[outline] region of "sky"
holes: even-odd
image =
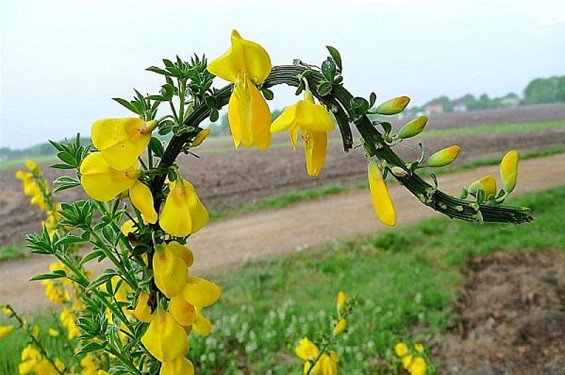
[[[268,51],[274,65],[291,64],[295,58],[318,65],[327,57],[326,44],[338,48],[343,58],[345,86],[356,95],[367,97],[373,90],[382,101],[394,96],[409,95],[414,105],[420,105],[437,96],[461,97],[465,94],[499,96],[512,92],[522,95],[524,87],[534,78],[565,75],[565,1],[471,0],[434,1],[331,1],[169,1],[0,1],[0,147],[24,148],[50,140],[59,140],[80,133],[87,136],[94,121],[100,118],[131,116],[129,112],[113,101],[112,97],[130,98],[134,87],[144,93],[156,93],[161,85],[161,76],[143,70],[152,65],[161,65],[161,58],[173,58],[178,55],[187,60],[193,53],[204,54],[211,60],[229,48],[231,29],[237,29],[243,37],[259,43]],[[275,88],[276,98],[270,108],[280,108],[293,103],[293,88]],[[221,87],[226,83],[218,79],[215,86]]]

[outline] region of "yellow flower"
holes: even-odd
[[[200,336],[207,336],[209,335],[212,328],[212,324],[209,319],[200,314],[199,310],[197,308],[197,314],[198,314],[192,326],[194,330],[195,333]]]
[[[401,357],[402,357],[406,356],[409,352],[408,346],[404,343],[400,342],[394,346],[394,349],[396,356]]]
[[[473,195],[476,195],[479,189],[482,189],[485,194],[485,198],[489,199],[488,198],[496,195],[497,190],[496,185],[496,181],[492,175],[488,175],[476,181],[471,184],[468,189],[468,192]]]
[[[67,330],[67,335],[68,339],[72,339],[79,336],[80,332],[79,328],[76,324],[76,318],[69,308],[65,308],[60,314],[60,320],[62,324]]]
[[[192,266],[194,258],[192,251],[187,247],[182,245],[175,241],[173,241],[169,243],[168,242],[167,246],[173,253],[183,260],[186,265],[186,267],[188,267]]]
[[[206,307],[215,303],[221,297],[221,289],[214,283],[198,277],[189,276],[186,281],[186,283],[182,291],[182,295],[185,301],[196,307]]]
[[[346,305],[345,306],[346,300],[346,295],[343,291],[339,291],[337,297],[337,311],[340,317],[341,316],[344,314]]]
[[[202,228],[208,221],[208,212],[198,197],[192,184],[189,181],[180,179],[170,184],[170,191],[163,206],[159,221],[160,227],[166,232],[174,236],[183,237],[196,232]]]
[[[87,355],[83,357],[80,361],[80,366],[81,364],[82,370],[81,375],[99,375],[106,372],[102,370],[99,370],[99,365],[96,361],[94,356],[87,354]]]
[[[200,145],[207,137],[210,133],[212,131],[208,128],[206,129],[202,129],[194,138],[191,145],[192,147],[196,147]]]
[[[336,352],[322,353],[318,361],[314,365],[311,370],[312,365],[311,361],[317,358],[320,353],[318,347],[305,337],[300,341],[295,350],[296,355],[301,359],[305,361],[303,370],[303,374],[309,373],[313,375],[337,375],[337,368],[338,358]]]
[[[400,96],[386,101],[381,104],[377,107],[376,112],[381,114],[388,115],[396,114],[402,112],[409,103],[410,102],[410,98],[406,96]]]
[[[177,375],[181,374],[184,375],[194,375],[194,368],[192,362],[184,356],[179,356],[171,361],[163,362],[160,370],[159,375]]]
[[[414,343],[414,348],[418,353],[422,353],[426,350],[425,349],[424,345],[420,343],[416,343],[415,345]]]
[[[460,147],[458,145],[454,145],[440,150],[430,156],[427,161],[427,165],[430,167],[441,167],[449,164],[453,162],[457,157],[460,151]]]
[[[48,331],[49,336],[54,337],[56,337],[60,335],[59,331],[55,330],[57,329],[49,328]]]
[[[264,149],[269,146],[271,138],[269,127],[271,120],[269,107],[256,86],[264,82],[271,70],[271,61],[265,49],[256,43],[242,38],[237,31],[233,30],[231,36],[231,47],[221,56],[208,64],[208,71],[213,74],[234,84],[234,88],[229,101],[228,110],[228,117],[234,142],[236,149],[241,142],[246,147],[251,147],[254,143],[259,149]]]
[[[154,281],[159,290],[169,298],[173,297],[181,293],[185,286],[187,279],[188,269],[185,262],[172,251],[168,245],[157,245],[153,257],[153,261]]]
[[[129,196],[132,203],[142,214],[144,220],[153,225],[157,220],[157,213],[154,207],[153,197],[149,188],[144,184],[138,181],[129,189]]]
[[[12,326],[0,326],[0,338],[2,338],[8,335],[12,331],[14,327]]]
[[[428,119],[426,116],[420,116],[405,124],[401,129],[398,134],[398,138],[405,139],[413,137],[417,135],[423,131],[427,123]]]
[[[137,224],[133,221],[132,220],[128,220],[122,224],[120,228],[121,233],[125,236],[127,237],[129,234],[129,233],[133,233],[135,232],[137,228]]]
[[[424,358],[419,356],[418,356],[414,358],[413,359],[407,369],[411,375],[426,375],[427,373],[427,364]]]
[[[150,323],[153,318],[154,314],[151,310],[151,306],[149,306],[149,299],[150,295],[146,292],[141,292],[138,299],[136,306],[134,310],[134,316],[140,321],[146,323]]]
[[[104,119],[96,121],[92,126],[91,132],[92,142],[94,146],[98,149],[111,167],[118,170],[125,170],[135,163],[137,159],[143,151],[148,145],[151,139],[151,133],[157,125],[156,121],[146,122],[138,118],[115,118],[113,119]]]
[[[81,184],[88,195],[93,199],[100,201],[108,201],[114,198],[119,194],[133,187],[136,183],[140,173],[130,163],[130,167],[124,170],[113,169],[100,152],[95,152],[88,155],[83,161],[80,167],[81,179]]]
[[[197,315],[196,308],[185,300],[182,295],[175,295],[170,300],[169,307],[169,311],[175,319],[179,324],[186,327],[191,325],[196,321]]]
[[[396,223],[396,212],[385,183],[382,177],[382,175],[378,166],[375,162],[370,161],[368,167],[368,176],[370,192],[374,210],[378,218],[385,224],[389,226],[394,226]]]
[[[325,162],[327,147],[327,132],[334,130],[335,126],[327,110],[324,106],[315,104],[311,91],[305,90],[304,99],[286,108],[283,112],[271,125],[271,132],[280,132],[288,129],[293,148],[296,148],[297,139],[299,130],[301,131],[305,155],[307,172],[311,176],[317,176],[323,168]]]
[[[5,305],[0,307],[0,310],[5,317],[11,317],[13,314],[12,310]]]
[[[513,191],[515,187],[517,179],[517,172],[519,157],[519,153],[515,150],[511,150],[504,156],[500,164],[500,171],[501,179],[503,183],[503,188],[506,193],[509,193]]]
[[[171,361],[180,356],[184,356],[188,349],[188,343],[187,336],[184,330],[175,320],[169,312],[166,312],[159,308],[149,326],[141,339],[141,341],[147,350],[157,359],[161,362]]]
[[[317,346],[313,343],[306,337],[300,340],[295,350],[296,355],[302,360],[307,361],[314,359],[319,355],[319,350]]]
[[[336,336],[342,333],[343,333],[346,328],[346,323],[345,319],[340,319],[335,326],[333,331],[333,335]]]

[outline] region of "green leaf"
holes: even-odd
[[[375,93],[373,92],[371,92],[369,101],[370,107],[373,107],[374,103],[375,104],[377,97]]]
[[[148,71],[163,75],[168,76],[172,75],[167,71],[163,69],[153,66],[146,68],[147,72]]]
[[[158,138],[154,137],[152,137],[150,141],[149,147],[154,154],[155,155],[160,158],[163,156],[164,152],[164,148],[162,143]]]
[[[69,234],[67,234],[54,243],[54,246],[57,247],[61,245],[68,244],[80,243],[83,242],[83,238],[80,236]]]
[[[273,100],[274,96],[274,95],[273,91],[267,88],[262,88],[262,90],[261,90],[266,100]]]
[[[53,272],[48,274],[43,274],[37,275],[31,278],[30,281],[48,280],[55,279],[63,278],[67,276],[66,272],[63,270],[57,270]]]
[[[139,115],[141,115],[143,112],[138,109],[138,108],[128,101],[124,99],[120,98],[111,98],[115,101],[129,110]]]
[[[216,122],[219,118],[219,112],[216,108],[212,108],[211,110],[210,117],[210,121],[212,122]]]
[[[323,62],[321,68],[322,73],[326,79],[330,82],[333,82],[335,78],[336,74],[336,65],[333,60],[329,58]]]
[[[95,249],[82,258],[80,262],[80,266],[82,266],[88,262],[95,259],[98,259],[98,263],[99,262],[105,258],[105,256],[104,252],[100,249]]]
[[[328,45],[326,47],[328,50],[336,65],[340,72],[343,70],[342,65],[342,60],[339,51],[334,47]]]
[[[78,167],[76,164],[76,159],[66,151],[62,151],[58,153],[57,152],[57,157],[64,162],[74,167]]]
[[[101,344],[92,342],[90,343],[89,343],[83,347],[74,355],[78,358],[82,358],[85,354],[96,351],[100,351],[104,350],[104,348]]]
[[[331,93],[332,89],[332,85],[331,83],[327,81],[322,81],[317,87],[317,91],[320,96],[325,96]]]
[[[300,79],[300,83],[295,92],[295,95],[299,95],[301,94],[304,89],[305,91],[305,85],[302,79],[301,81]]]
[[[76,178],[71,177],[67,176],[62,176],[53,181],[55,186],[54,192],[56,192],[71,189],[76,187],[80,185],[80,181]]]
[[[385,134],[390,134],[392,130],[392,126],[391,123],[387,122],[380,122],[379,124],[383,129]]]
[[[66,169],[64,170],[76,169],[76,167],[72,165],[59,163],[54,164],[50,165],[50,168],[59,169]]]

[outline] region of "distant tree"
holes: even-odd
[[[548,78],[538,78],[531,81],[524,90],[524,104],[538,104],[542,103],[565,102],[565,76],[555,76]]]

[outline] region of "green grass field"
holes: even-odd
[[[396,341],[407,338],[427,342],[434,333],[446,329],[454,318],[450,305],[463,278],[460,270],[471,256],[490,254],[495,251],[544,250],[565,251],[565,233],[561,230],[565,214],[562,209],[565,198],[565,186],[513,199],[512,204],[532,207],[535,222],[523,225],[476,225],[442,218],[424,221],[418,224],[346,242],[338,242],[292,256],[252,263],[207,277],[219,283],[223,290],[223,297],[215,307],[206,311],[216,327],[209,338],[191,339],[191,357],[198,366],[199,374],[214,374],[221,369],[225,373],[236,373],[243,362],[251,373],[299,373],[302,365],[293,353],[297,341],[306,335],[314,339],[317,332],[327,332],[330,328],[330,318],[335,310],[335,296],[340,289],[355,297],[357,304],[349,320],[349,328],[336,347],[340,360],[340,372],[346,374],[373,373],[369,366],[379,359],[390,360],[393,355],[391,349]],[[13,369],[18,360],[19,350],[26,341],[22,336],[13,333],[0,341],[0,370]],[[45,317],[38,317],[39,323],[46,324]]]

